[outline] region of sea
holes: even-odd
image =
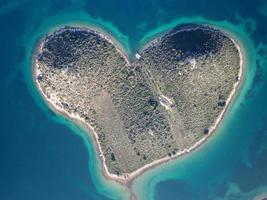
[[[237,95],[231,104],[217,130],[207,142],[192,153],[148,171],[134,181],[132,189],[138,199],[144,200],[244,200],[263,199],[267,194],[267,7],[267,0],[126,0],[0,0],[0,162],[0,200],[122,200],[130,198],[128,189],[104,178],[100,170],[100,162],[92,140],[81,128],[64,118],[52,112],[41,97],[33,83],[32,76],[32,60],[36,45],[46,35],[60,27],[67,25],[82,25],[95,26],[104,30],[116,38],[128,54],[132,55],[150,40],[165,31],[177,25],[185,23],[197,23],[213,25],[226,31],[239,42],[244,52],[244,80]]]

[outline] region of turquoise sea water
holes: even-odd
[[[91,140],[75,125],[50,111],[39,95],[34,86],[31,77],[31,61],[34,48],[39,39],[49,32],[60,26],[67,24],[86,24],[100,27],[114,36],[129,54],[133,53],[147,41],[159,33],[178,24],[191,22],[212,24],[228,31],[237,39],[245,50],[244,54],[246,64],[245,75],[245,81],[238,96],[227,112],[221,125],[212,138],[203,146],[191,154],[169,163],[156,168],[146,173],[134,182],[133,189],[139,199],[180,200],[227,200],[252,199],[267,192],[267,83],[266,79],[267,71],[267,2],[263,0],[250,1],[246,0],[225,1],[203,0],[167,0],[128,1],[116,0],[112,1],[54,0],[31,1],[27,0],[10,1],[0,0],[0,23],[1,27],[0,36],[0,82],[1,93],[0,104],[1,111],[0,126],[0,200],[28,200],[67,199],[71,200],[98,199],[127,199],[128,194],[126,189],[103,178],[99,170],[99,162]]]

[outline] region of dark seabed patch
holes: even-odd
[[[169,200],[173,199],[185,200],[190,200],[194,199],[190,197],[190,192],[188,188],[186,188],[187,184],[186,181],[180,180],[169,180],[161,182],[157,185],[157,187],[156,191],[157,191],[156,195],[156,199],[164,199]],[[165,189],[162,193],[162,188],[167,188],[168,188],[167,190]]]

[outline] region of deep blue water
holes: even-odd
[[[247,57],[251,60],[246,81],[251,80],[243,90],[244,95],[240,97],[222,126],[217,137],[191,156],[174,164],[161,173],[152,173],[144,176],[146,187],[137,190],[141,198],[192,200],[221,199],[252,199],[259,194],[267,192],[267,83],[266,79],[267,71],[267,2],[263,0],[194,0],[137,0],[133,1],[113,0],[100,1],[70,0],[14,0],[10,1],[0,0],[0,89],[1,93],[0,104],[0,200],[31,200],[64,199],[74,200],[118,198],[118,189],[113,189],[109,184],[102,181],[97,170],[97,162],[90,142],[86,143],[79,130],[72,127],[50,111],[35,91],[30,76],[31,55],[37,40],[56,26],[70,22],[95,23],[105,27],[120,41],[133,52],[138,48],[143,37],[148,33],[175,20],[189,17],[192,22],[200,17],[220,24],[226,21],[231,24],[232,30],[244,35],[247,51]],[[84,16],[90,15],[90,19]]]

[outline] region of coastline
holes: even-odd
[[[119,183],[125,185],[129,188],[131,188],[132,183],[135,178],[143,174],[144,172],[157,166],[168,162],[193,151],[203,144],[213,133],[223,119],[224,115],[231,104],[237,93],[237,91],[242,84],[244,78],[243,74],[244,62],[243,54],[243,50],[240,46],[238,40],[233,39],[230,34],[223,30],[222,30],[234,43],[239,53],[240,59],[239,80],[234,84],[233,88],[226,101],[226,105],[211,127],[209,127],[210,130],[208,134],[206,135],[193,145],[191,147],[178,152],[172,157],[165,157],[161,159],[154,161],[144,166],[129,174],[125,174],[122,176],[118,176],[109,172],[105,162],[105,158],[102,151],[100,144],[98,140],[98,136],[93,127],[86,123],[84,119],[76,115],[67,113],[65,110],[53,103],[51,99],[48,99],[40,88],[40,86],[36,79],[37,72],[36,67],[38,65],[35,59],[35,55],[39,53],[42,49],[45,40],[40,41],[37,45],[36,51],[34,52],[33,59],[32,76],[34,84],[38,88],[39,92],[45,101],[48,105],[50,109],[72,121],[73,121],[84,129],[89,137],[93,136],[93,143],[95,146],[99,155],[101,163],[101,171],[105,178],[110,179]],[[128,55],[124,52],[122,48],[116,40],[109,34],[104,31],[99,31],[94,27],[90,27],[82,26],[85,30],[89,30],[94,32],[98,34],[109,42],[115,46],[115,47],[121,54],[130,66],[130,61]],[[76,25],[77,29],[81,28],[80,24]]]
[[[255,200],[263,200],[267,199],[267,193],[263,193],[263,194],[258,195],[254,198],[252,199]]]

